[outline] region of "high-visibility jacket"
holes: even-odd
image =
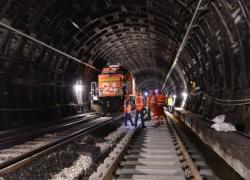
[[[131,108],[132,108],[129,100],[125,99],[124,102],[124,113],[130,113],[131,112]]]
[[[166,97],[165,95],[161,94],[159,95],[157,95],[157,104],[159,107],[163,107],[165,105]]]
[[[168,102],[169,107],[170,106],[173,106],[174,101],[173,103],[173,97],[169,97],[167,102]]]
[[[149,95],[147,98],[147,106],[150,108],[152,96],[153,95]]]
[[[152,113],[153,113],[153,116],[152,117],[154,121],[158,121],[158,119],[160,115],[159,112],[160,114],[159,108],[157,104],[157,96],[156,95],[152,95],[151,101],[151,105],[150,105]]]
[[[142,110],[144,107],[144,100],[142,96],[136,96],[135,101],[135,105],[136,111],[142,111]]]
[[[150,107],[153,108],[157,105],[157,99],[156,95],[152,95],[150,101]]]

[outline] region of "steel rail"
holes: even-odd
[[[113,175],[114,170],[118,167],[128,149],[130,144],[132,141],[136,133],[137,131],[138,133],[140,126],[141,128],[141,123],[138,127],[130,130],[129,131],[120,141],[109,155],[104,161],[104,163],[99,166],[96,172],[93,173],[89,178],[89,180],[111,180]]]
[[[197,180],[201,180],[203,179],[200,174],[194,163],[186,149],[179,135],[178,134],[178,133],[172,122],[170,123],[169,124],[176,140],[176,144],[177,143],[180,150],[184,159],[187,164],[187,167],[188,165],[190,172],[191,170],[192,179]]]
[[[46,134],[47,133],[51,133],[56,132],[59,130],[63,129],[63,130],[67,128],[67,129],[75,126],[80,124],[84,122],[85,123],[89,121],[93,120],[93,118],[84,118],[86,119],[75,121],[77,122],[66,123],[68,124],[57,125],[53,127],[48,127],[40,129],[36,131],[29,132],[14,136],[13,136],[9,138],[8,137],[6,138],[0,139],[0,150],[5,149],[9,147],[11,147],[15,145],[23,143]]]
[[[18,34],[24,37],[25,37],[30,40],[40,44],[56,52],[73,60],[76,62],[86,66],[95,70],[99,72],[100,72],[100,70],[93,66],[87,63],[81,61],[81,60],[74,57],[64,52],[49,45],[47,45],[47,44],[28,35],[8,25],[3,22],[0,21],[0,26],[1,26]]]
[[[119,120],[122,116],[118,116],[111,119],[107,120],[103,122],[98,122],[89,126],[64,137],[55,141],[51,143],[49,143],[43,146],[26,153],[22,155],[0,164],[0,176],[6,175],[6,174],[18,169],[38,158],[56,149],[60,148],[60,147],[69,143],[99,128]]]
[[[110,154],[107,160],[106,158],[105,161],[99,168],[100,169],[102,169],[92,174],[89,178],[89,180],[94,180],[98,179],[105,180],[111,180],[112,178],[114,169],[116,169],[119,165],[124,155],[127,151],[132,140],[138,128],[136,129],[131,129],[126,135],[116,146]]]
[[[35,126],[33,125],[23,127],[15,129],[5,130],[7,131],[1,131],[0,134],[0,139],[8,136],[11,136],[12,134],[21,133],[28,130],[36,128],[40,128],[48,126],[50,126],[61,123],[72,120],[79,118],[83,118],[90,115],[94,115],[96,113],[83,113],[85,114],[80,114],[66,117],[56,120],[56,119],[51,122],[47,122],[36,124]]]
[[[92,116],[94,117],[90,117],[86,116],[88,117],[84,117],[79,120],[75,120],[68,122],[65,120],[60,123],[61,124],[54,124],[52,127],[50,123],[46,126],[39,128],[35,130],[32,128],[30,131],[29,128],[24,128],[22,132],[21,129],[18,134],[18,131],[13,131],[6,133],[4,137],[0,138],[0,150],[5,149],[12,146],[31,140],[35,138],[43,135],[47,133],[50,133],[55,132],[59,130],[73,127],[82,123],[85,123],[92,120],[98,117]],[[74,117],[73,119],[77,118],[78,117]]]
[[[186,45],[186,43],[188,39],[190,34],[191,34],[192,30],[193,27],[195,22],[197,21],[199,13],[200,10],[202,9],[201,6],[204,0],[199,0],[198,4],[195,10],[194,14],[188,27],[184,37],[177,52],[173,62],[169,71],[167,75],[163,84],[162,89],[163,90],[166,85],[167,81],[174,69],[181,54]]]
[[[114,149],[104,161],[104,163],[99,166],[96,172],[92,174],[89,178],[90,180],[94,180],[98,179],[107,180],[112,179],[113,173],[115,171],[116,171],[119,165],[123,158],[127,153],[130,144],[133,140],[135,132],[140,129],[133,129],[128,132],[128,133],[117,145]],[[192,179],[197,180],[202,180],[202,178],[199,172],[184,145],[173,124],[168,121],[166,121],[169,132],[169,133],[173,135],[172,139],[174,140],[174,144],[176,141],[175,147],[178,147],[181,155],[185,161],[189,170],[189,178],[191,177]],[[131,165],[133,164],[128,164]]]

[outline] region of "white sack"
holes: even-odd
[[[223,123],[225,119],[225,115],[219,115],[212,119],[213,122],[218,123]]]
[[[226,132],[231,131],[236,131],[236,130],[235,126],[230,123],[225,123],[221,122],[223,123],[216,123],[212,125],[211,124],[211,128],[213,128],[217,131],[222,131]]]

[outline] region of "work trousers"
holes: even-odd
[[[172,107],[174,106],[168,105],[168,111],[171,112],[172,112]]]
[[[151,118],[151,108],[148,108],[147,111],[147,115],[148,117],[146,118],[150,120]]]
[[[127,126],[127,120],[129,120],[131,125],[134,126],[133,121],[132,123],[132,118],[130,113],[125,113],[124,118],[125,126]]]
[[[136,111],[135,122],[135,127],[137,127],[138,116],[140,115],[141,119],[141,123],[143,128],[144,126],[144,116],[143,118],[144,114],[142,109],[141,111]]]

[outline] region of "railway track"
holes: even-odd
[[[17,169],[50,152],[85,135],[101,127],[120,119],[120,116],[112,117],[98,117],[93,120],[93,116],[85,118],[85,122],[80,125],[77,123],[72,123],[78,126],[74,126],[71,124],[66,125],[67,123],[59,127],[56,126],[54,130],[61,130],[57,132],[51,131],[45,131],[48,132],[52,132],[54,133],[49,133],[41,137],[26,142],[22,144],[13,146],[9,148],[0,150],[0,176],[2,176]],[[7,140],[2,142],[7,143]],[[67,129],[62,130],[63,127]],[[12,140],[10,137],[10,141]]]
[[[94,113],[86,113],[88,114],[83,114],[69,117],[53,122],[40,124],[21,128],[1,132],[0,135],[0,150],[2,150],[18,144],[20,144],[38,137],[42,136],[42,135],[55,132],[69,128],[74,127],[92,120],[98,117],[100,117],[100,114]]]
[[[98,168],[96,172],[91,175],[89,179],[94,180],[100,179],[105,180],[115,179],[122,180],[129,180],[133,179],[138,180],[146,179],[169,180],[176,180],[193,179],[197,180],[206,179],[218,179],[212,172],[199,154],[189,141],[185,138],[184,134],[180,132],[181,130],[175,127],[175,125],[168,119],[163,126],[156,128],[149,125],[147,129],[132,129],[122,140]]]

